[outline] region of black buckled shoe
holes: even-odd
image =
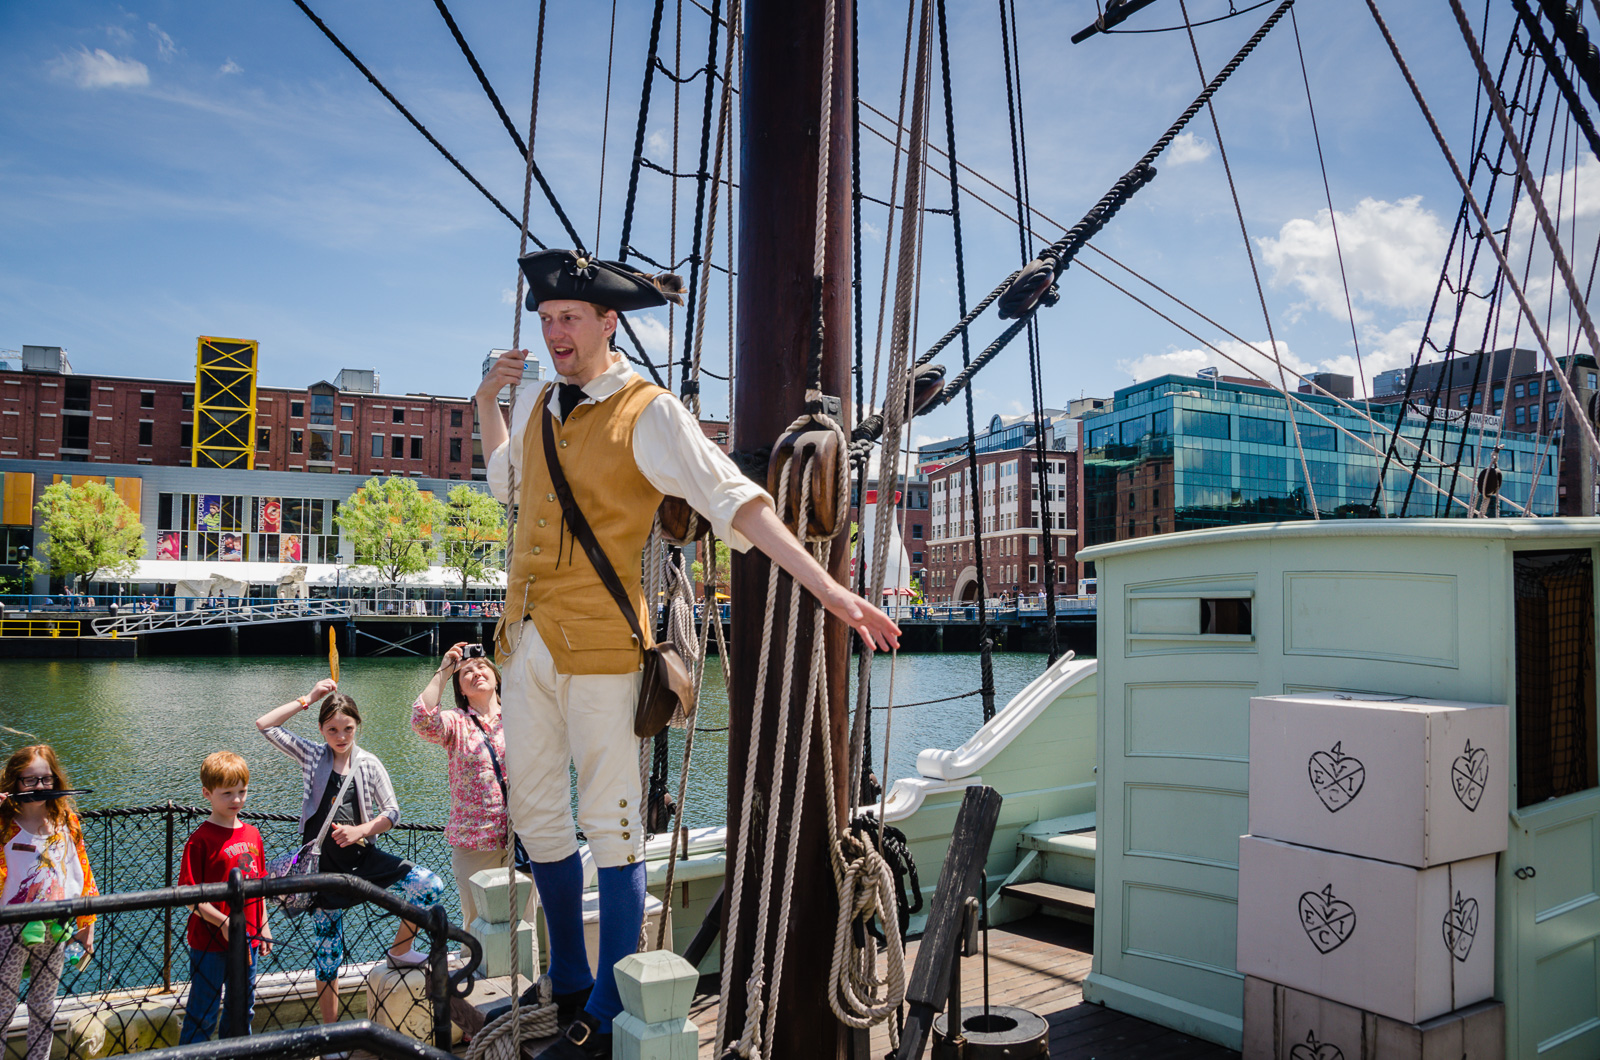
[[[592,985],[578,991],[552,994],[552,1000],[557,1006],[557,1024],[564,1026],[571,1022],[587,1003],[593,988]],[[525,990],[518,1000],[521,1006],[540,1006],[537,983]]]
[[[612,1056],[612,1035],[598,1032],[599,1019],[586,1011],[580,1011],[576,1017],[553,1043],[538,1055],[538,1060],[609,1060]]]

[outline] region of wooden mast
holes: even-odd
[[[851,31],[854,0],[746,0],[741,98],[737,356],[733,449],[746,453],[771,447],[788,424],[804,412],[806,369],[813,329],[813,268],[826,3],[835,4],[826,273],[822,303],[826,328],[821,389],[843,400],[841,423],[848,429],[852,421],[849,382],[850,357]],[[755,783],[753,850],[786,845],[787,834],[763,836],[768,792],[781,769],[786,791],[793,792],[799,767],[809,771],[805,804],[786,811],[783,828],[800,829],[792,912],[787,924],[771,924],[766,962],[770,977],[778,932],[788,932],[775,1040],[766,1044],[771,1060],[812,1060],[842,1056],[845,1037],[828,1004],[827,985],[837,904],[828,858],[826,813],[846,813],[848,630],[830,618],[825,634],[826,672],[837,791],[824,790],[820,741],[813,740],[810,763],[797,763],[802,714],[792,710],[786,761],[771,762],[777,721],[779,657],[774,657],[771,695],[756,703],[756,683],[768,574],[766,558],[753,550],[733,559],[733,686],[730,705],[728,830],[731,850],[745,833],[739,797],[747,783]],[[723,954],[722,995],[730,1037],[736,1038],[745,1012],[760,887],[752,872],[745,881],[738,935],[741,952]],[[744,775],[753,710],[763,711],[765,735],[755,776]],[[787,595],[794,585],[786,576],[781,579],[772,651],[780,654],[786,638]],[[834,547],[831,574],[848,585],[848,549],[843,535]],[[810,657],[809,623],[796,644],[800,661]],[[804,694],[807,666],[797,665],[795,701]]]

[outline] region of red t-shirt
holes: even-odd
[[[259,878],[265,875],[265,859],[263,841],[255,826],[244,823],[231,830],[204,820],[185,844],[178,885],[227,882],[231,868],[239,868],[246,879]],[[226,952],[227,943],[220,930],[192,912],[187,924],[187,942],[192,949],[213,952]],[[253,949],[258,943],[263,913],[263,900],[254,899],[246,901],[245,920]],[[212,903],[225,913],[230,912],[229,903],[224,900]]]

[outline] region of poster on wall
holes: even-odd
[[[260,497],[258,501],[258,531],[265,533],[279,533],[282,529],[282,506],[281,499],[276,497]]]
[[[293,562],[297,563],[302,561],[301,537],[297,534],[281,534],[280,562]]]
[[[157,558],[161,560],[181,560],[181,537],[178,531],[166,531],[159,534]]]
[[[236,533],[225,533],[221,535],[220,556],[221,561],[238,561],[242,560],[241,536]]]
[[[222,508],[220,495],[208,495],[201,495],[198,519],[199,529],[207,531],[220,531],[222,518]]]

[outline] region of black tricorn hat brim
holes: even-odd
[[[667,304],[667,299],[652,279],[622,263],[601,260],[564,249],[547,249],[519,258],[518,263],[528,283],[526,308],[534,312],[540,303],[553,300],[575,300],[588,302],[621,312],[658,307]]]

